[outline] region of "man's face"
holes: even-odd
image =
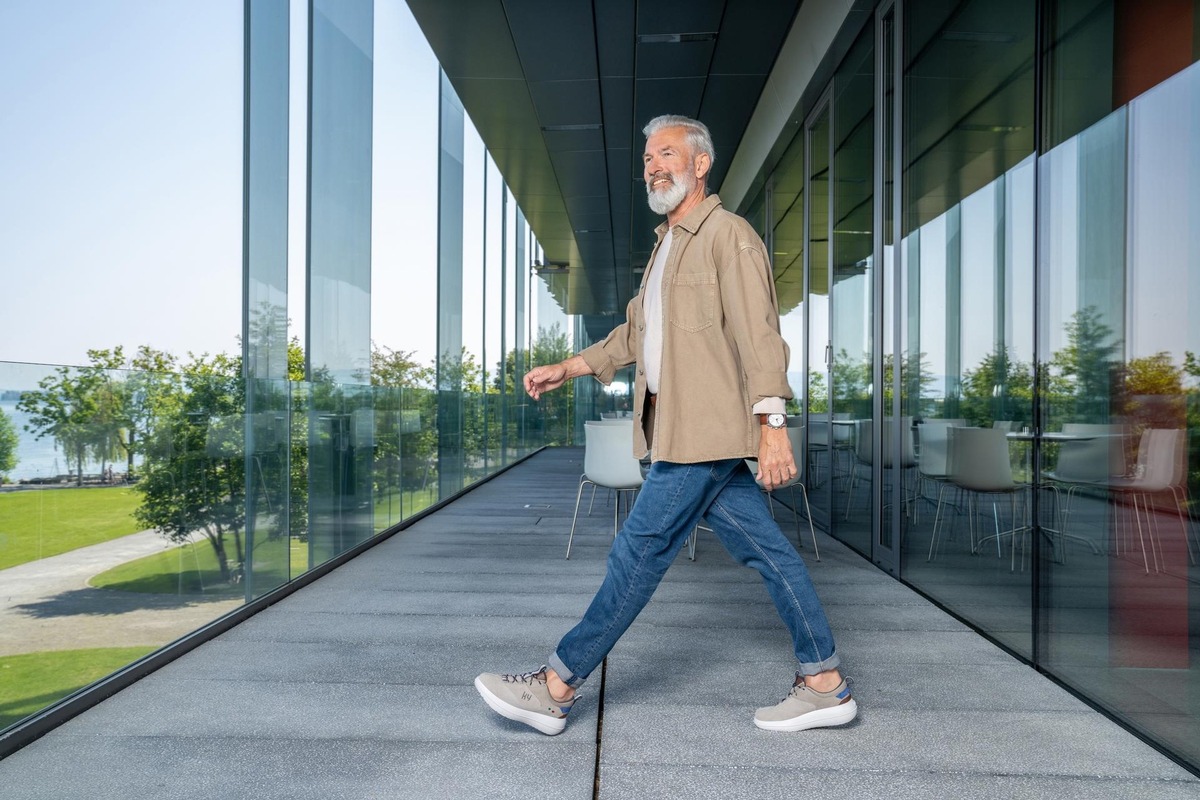
[[[644,178],[646,182],[649,206],[656,214],[670,214],[696,187],[695,160],[686,142],[683,128],[666,128],[651,135],[647,141],[644,156]]]

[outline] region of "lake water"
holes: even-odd
[[[23,479],[52,477],[65,474],[74,467],[68,464],[68,458],[58,449],[52,436],[48,435],[41,439],[35,438],[35,434],[24,429],[30,416],[16,408],[18,400],[0,400],[0,409],[15,426],[19,440],[17,452],[18,462],[15,468],[8,473],[9,480],[15,482]],[[84,461],[84,474],[99,474],[101,469],[100,463]],[[114,470],[121,473],[125,472],[125,463],[123,458],[113,465]]]

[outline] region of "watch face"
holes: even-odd
[[[782,414],[774,413],[776,414],[769,414],[767,418],[768,426],[774,428],[783,428],[786,424],[786,417]]]

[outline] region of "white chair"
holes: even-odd
[[[898,419],[903,433],[901,438],[902,446],[899,460],[895,458],[892,445],[895,419],[886,417],[883,422],[883,452],[880,460],[884,469],[898,468],[903,470],[916,468],[917,464],[911,432],[913,417],[905,416]],[[869,476],[873,460],[873,420],[859,420],[856,425],[856,433],[854,454],[855,462],[851,472],[844,519],[849,519],[855,488],[858,482],[859,467],[866,467]],[[910,497],[903,498],[906,507]]]
[[[925,487],[928,482],[940,489],[940,485],[948,479],[948,428],[953,427],[966,427],[966,419],[932,418],[915,427],[914,434],[917,440],[917,469],[921,484],[918,489],[918,498],[936,502],[925,494]]]
[[[623,493],[630,493],[627,507],[631,507],[633,498],[643,482],[641,463],[632,453],[632,420],[602,422],[585,421],[585,445],[584,472],[580,479],[576,503],[566,555],[569,560],[583,488],[586,483],[615,490],[618,499],[614,504],[614,520],[613,537],[617,535],[620,498]]]
[[[1145,539],[1148,534],[1151,544],[1151,552],[1156,572],[1162,572],[1165,566],[1161,561],[1156,535],[1159,526],[1150,501],[1152,494],[1170,492],[1175,504],[1190,562],[1196,564],[1189,532],[1188,516],[1183,506],[1188,499],[1186,487],[1187,457],[1186,448],[1186,431],[1181,429],[1146,429],[1143,433],[1139,445],[1138,461],[1133,476],[1108,480],[1107,487],[1110,491],[1128,495],[1131,500],[1146,572],[1149,573],[1150,560],[1146,554]]]
[[[948,482],[941,487],[928,559],[932,560],[935,554],[939,528],[942,521],[943,499],[946,488],[951,485],[971,493],[968,497],[968,511],[972,554],[977,552],[984,542],[994,537],[997,543],[997,555],[1001,555],[1000,540],[1004,535],[1011,535],[1010,554],[1010,570],[1015,569],[1015,545],[1017,535],[1026,533],[1030,528],[1023,524],[1024,504],[1018,505],[1017,498],[1027,487],[1014,481],[1005,430],[992,428],[948,427]],[[993,500],[994,534],[977,539],[975,535],[975,521],[978,505],[978,494],[1009,495],[1011,528],[1001,531],[998,508]],[[1022,537],[1022,568],[1024,568],[1025,541]]]
[[[802,548],[795,492],[796,488],[800,488],[816,559],[821,561],[804,480],[804,467],[806,459],[804,457],[804,429],[798,425],[789,424],[787,431],[797,469],[796,476],[776,486],[775,490],[790,489],[792,494],[791,506],[797,533],[797,544]],[[774,519],[774,514],[771,493],[764,488],[762,482],[755,479],[765,496]],[[757,459],[747,459],[746,463],[753,473],[757,475],[759,466]]]
[[[1048,481],[1048,486],[1058,494],[1060,487],[1066,488],[1066,500],[1062,502],[1059,526],[1059,559],[1065,561],[1064,539],[1073,538],[1086,544],[1098,555],[1101,549],[1091,540],[1067,533],[1075,495],[1083,488],[1105,489],[1111,481],[1126,477],[1127,469],[1124,452],[1127,426],[1115,424],[1065,423],[1062,430],[1064,434],[1094,437],[1063,441],[1058,445],[1058,453],[1054,468],[1043,472],[1042,477]]]

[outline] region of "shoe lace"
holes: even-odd
[[[528,684],[537,681],[542,683],[546,682],[546,667],[544,666],[537,670],[523,673],[509,674],[502,674],[503,682]]]

